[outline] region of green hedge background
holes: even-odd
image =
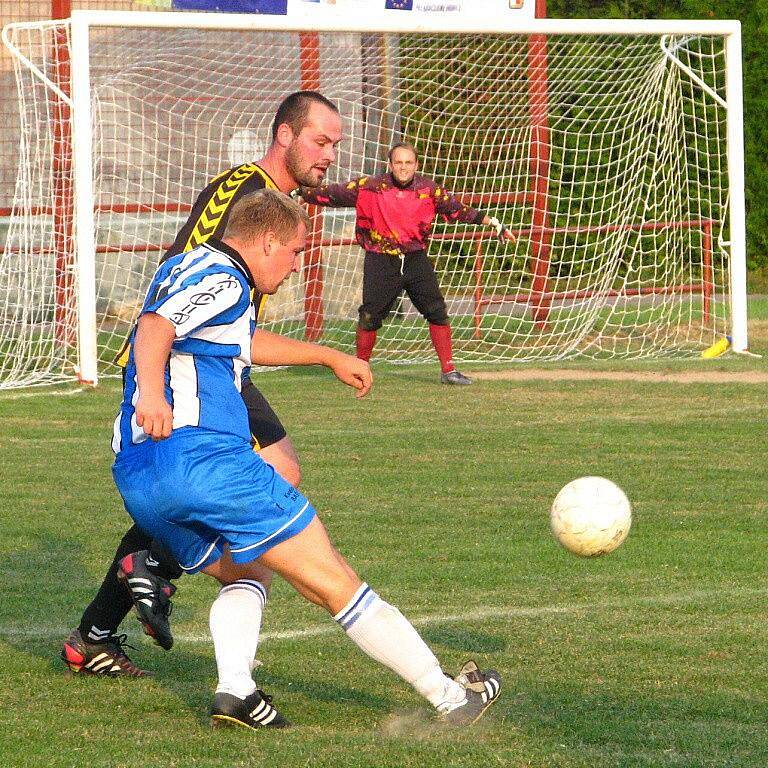
[[[547,0],[547,15],[551,18],[593,18],[740,19],[742,26],[743,67],[744,74],[745,154],[747,229],[747,256],[750,292],[768,293],[768,0],[634,0],[603,2],[596,0]]]

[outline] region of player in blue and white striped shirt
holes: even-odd
[[[249,295],[253,289],[247,269],[238,253],[224,243],[212,239],[194,250],[172,257],[159,268],[152,281],[141,314],[153,313],[171,322],[176,332],[165,376],[165,397],[173,406],[173,429],[193,426],[214,432],[236,435],[245,440],[250,439],[245,405],[240,395],[243,372],[250,363],[250,340],[255,329],[255,309]],[[137,370],[133,338],[124,379],[124,399],[114,429],[113,450],[117,454],[126,447],[138,445],[149,438],[136,417]],[[225,381],[231,385],[228,389],[220,385]]]
[[[202,570],[225,584],[247,581],[253,560],[279,573],[307,599],[327,609],[356,644],[372,658],[389,667],[429,700],[447,721],[463,725],[473,723],[500,694],[500,677],[492,670],[482,672],[470,661],[454,680],[443,673],[437,659],[405,617],[364,583],[332,545],[310,502],[250,449],[247,414],[239,395],[242,369],[252,362],[272,364],[324,364],[363,397],[373,383],[367,363],[332,349],[256,331],[250,290],[272,294],[292,271],[296,271],[308,228],[307,212],[282,194],[265,190],[245,197],[233,207],[224,237],[168,261],[154,277],[132,341],[123,399],[115,430],[116,459],[112,471],[128,512],[138,525],[166,545],[188,573]],[[210,613],[219,679],[211,714],[216,724],[234,723],[252,728],[284,726],[288,724],[250,677],[256,647],[261,606],[260,595],[238,588],[238,602],[228,601],[225,586]]]

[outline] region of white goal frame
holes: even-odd
[[[110,27],[279,31],[413,33],[450,33],[458,36],[481,33],[597,35],[716,35],[725,37],[727,133],[729,241],[715,244],[728,252],[730,292],[730,334],[732,348],[738,352],[748,350],[747,319],[742,68],[741,53],[741,24],[737,21],[598,20],[481,18],[470,20],[460,15],[435,14],[433,18],[413,18],[406,14],[367,13],[365,20],[331,13],[310,20],[279,16],[211,13],[90,11],[73,11],[71,19],[71,97],[66,97],[72,111],[74,186],[76,212],[75,231],[79,376],[82,381],[94,384],[98,382],[95,271],[96,260],[94,211],[93,166],[91,151],[92,127],[89,62],[89,32],[91,28]],[[7,34],[9,28],[31,26],[20,22],[3,29],[3,40],[34,73],[35,68],[11,43]],[[38,70],[35,75],[47,81],[46,75]]]

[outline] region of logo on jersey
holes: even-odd
[[[225,291],[233,289],[241,290],[240,283],[233,277],[227,277],[217,283],[208,290],[198,292],[191,295],[186,305],[179,310],[173,313],[170,319],[176,326],[180,326],[187,322],[193,314],[196,309],[210,304],[215,301],[218,296]]]

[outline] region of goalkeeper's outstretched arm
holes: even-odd
[[[297,190],[298,194],[306,203],[331,207],[356,207],[360,185],[366,181],[365,177],[344,183],[326,184],[316,188],[301,187]]]
[[[492,226],[500,242],[515,241],[514,237],[498,218],[492,217],[466,205],[452,193],[437,184],[434,191],[435,211],[450,222],[456,221],[469,224]]]

